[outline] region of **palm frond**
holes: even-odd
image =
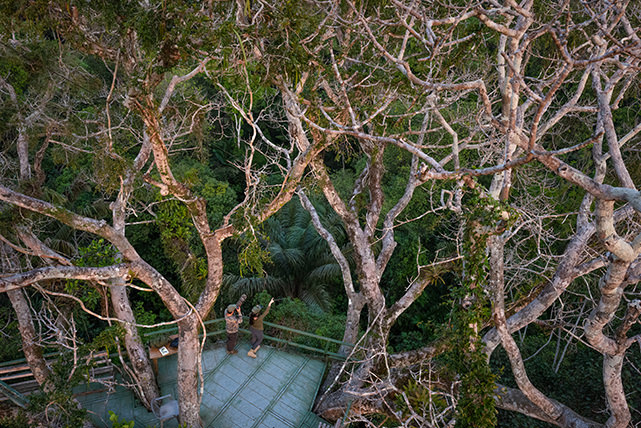
[[[309,272],[306,277],[306,282],[322,282],[327,283],[340,278],[341,274],[340,266],[335,262],[333,263],[327,263],[316,267]]]
[[[287,235],[285,240],[285,244],[289,247],[297,247],[304,248],[306,236],[305,235],[305,229],[297,226],[287,227]]]
[[[289,273],[302,267],[305,263],[303,251],[299,248],[285,248],[277,243],[271,243],[268,248],[272,262],[278,272]]]
[[[269,253],[270,263],[264,270],[269,274],[263,278],[248,278],[235,277],[233,281],[229,280],[229,288],[236,296],[243,292],[250,294],[265,290],[276,296],[285,296],[299,298],[311,307],[327,310],[330,306],[329,285],[341,277],[340,268],[330,251],[327,243],[316,231],[307,212],[297,199],[293,199],[275,215],[263,223],[262,233],[265,239],[262,243]],[[327,220],[333,234],[338,231],[337,237],[339,245],[346,241],[341,223],[333,211],[328,211],[329,219],[323,219],[324,225]]]
[[[270,217],[264,224],[264,234],[269,237],[269,241],[281,242],[285,240],[285,234],[283,228],[283,224],[274,217]]]
[[[278,295],[277,292],[283,288],[283,281],[281,278],[270,276],[265,277],[240,277],[234,282],[230,284],[230,293],[234,298],[239,296],[242,294],[247,294],[248,296],[252,296],[264,290],[273,295]]]
[[[328,311],[331,306],[331,299],[329,293],[328,293],[326,284],[318,283],[314,283],[315,285],[311,287],[301,290],[299,298],[309,306],[318,308],[323,311]]]

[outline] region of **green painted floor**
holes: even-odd
[[[242,341],[237,347],[239,354],[227,356],[223,342],[218,342],[203,352],[202,361],[204,376],[204,390],[200,414],[205,428],[278,428],[318,427],[320,420],[310,410],[325,369],[325,363],[307,356],[290,353],[264,345],[258,353],[258,358],[254,359],[246,356],[250,346]],[[135,420],[135,428],[155,427],[160,425],[152,413],[146,411],[129,390],[119,387],[112,391],[105,391],[103,386],[91,384],[74,390],[78,399],[84,408],[88,410],[95,426],[111,428],[108,412],[112,411],[127,421]],[[162,395],[171,394],[176,398],[176,354],[158,360],[158,381]],[[178,428],[176,419],[164,422],[164,428]]]

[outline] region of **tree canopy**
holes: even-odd
[[[25,0],[0,3],[0,242],[2,307],[0,314],[21,338],[22,350],[44,393],[59,389],[42,352],[114,345],[136,395],[148,405],[159,393],[140,331],[173,323],[179,331],[178,388],[181,424],[200,427],[202,324],[243,290],[259,302],[266,291],[276,297],[294,297],[325,311],[332,332],[338,315],[346,320],[339,338],[351,345],[338,350],[347,360],[330,368],[314,410],[323,418],[368,426],[445,427],[533,426],[540,422],[562,427],[626,427],[641,421],[641,391],[638,387],[641,301],[639,295],[641,241],[638,155],[641,44],[638,7],[634,2],[394,1],[147,1],[84,2]],[[589,398],[571,393],[590,388]]]

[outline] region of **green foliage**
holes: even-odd
[[[482,349],[481,341],[475,342],[476,350],[471,352],[455,352],[451,358],[462,359],[457,363],[451,364],[451,368],[457,372],[462,374],[457,407],[457,427],[473,428],[492,427],[496,425],[497,412],[493,396],[495,385],[496,375],[492,373]]]
[[[264,277],[265,266],[270,260],[269,252],[261,243],[257,236],[253,234],[246,234],[238,238],[241,243],[241,250],[238,254],[239,269],[240,276],[242,277],[248,274],[255,274],[259,278]]]
[[[266,320],[270,322],[325,337],[341,340],[343,335],[345,323],[345,316],[329,314],[315,310],[300,300],[287,298],[275,302]],[[321,349],[325,349],[331,352],[337,352],[339,344],[329,344],[322,340],[299,335],[295,333],[266,328],[266,334],[290,341]],[[264,291],[255,296],[254,303],[266,307],[271,297],[269,293]]]
[[[307,213],[296,198],[287,204],[281,211],[266,221],[263,227],[263,236],[250,241],[240,253],[241,269],[241,276],[228,275],[226,279],[233,297],[245,293],[250,296],[264,290],[275,296],[297,298],[314,307],[329,310],[332,302],[329,293],[333,283],[337,282],[340,277],[340,270],[326,243],[316,232]],[[249,266],[250,270],[259,275],[243,277],[243,265]]]
[[[0,297],[0,324],[4,326],[3,333],[2,345],[0,348],[0,361],[8,361],[21,358],[23,357],[21,336],[18,328],[18,324],[15,313],[6,293],[3,293]]]
[[[152,325],[157,322],[158,316],[154,311],[145,309],[143,301],[140,300],[133,303],[132,307],[136,321],[137,323],[145,325]],[[138,327],[138,332],[144,343],[149,342],[150,338],[149,336],[145,336],[145,334],[161,328],[159,327],[152,329]]]
[[[264,53],[279,60],[269,63],[275,69],[267,69],[272,76],[277,73],[283,73],[281,75],[298,76],[307,71],[310,61],[315,59],[305,41],[307,37],[316,32],[321,31],[322,15],[314,3],[306,3],[304,8],[299,2],[292,1],[276,2],[269,8],[262,10],[264,16],[264,24],[256,27],[258,39],[267,40],[264,44]]]
[[[465,296],[474,296],[472,306],[468,308],[463,308],[456,303],[452,311],[450,321],[443,334],[449,344],[448,349],[441,358],[452,377],[459,376],[461,381],[459,389],[459,397],[456,412],[457,427],[468,428],[487,428],[495,426],[497,413],[493,397],[496,376],[489,367],[481,339],[477,330],[471,326],[479,326],[488,319],[487,299],[481,293],[464,285],[453,291],[452,296],[457,296],[458,301]]]
[[[184,203],[174,200],[166,200],[161,203],[157,211],[156,223],[159,228],[162,246],[165,253],[177,269],[181,282],[181,292],[190,300],[196,299],[203,287],[208,273],[207,264],[202,244],[197,238],[197,234],[188,208]],[[200,163],[195,160],[184,159],[176,164],[174,173],[179,180],[191,188],[194,193],[206,200],[209,224],[212,230],[221,225],[224,216],[236,203],[236,193],[227,182],[218,180],[208,168],[206,164]]]
[[[194,228],[190,220],[190,216],[187,207],[178,201],[172,200],[168,200],[161,204],[157,212],[156,224],[158,225],[161,231],[161,238],[166,241],[179,240],[187,243],[192,237],[194,232]],[[165,242],[168,244],[171,242]]]
[[[127,227],[127,237],[143,259],[147,261],[158,270],[166,278],[174,284],[179,285],[180,279],[175,268],[175,264],[167,255],[162,241],[160,229],[154,224],[143,224]],[[172,318],[169,312],[159,297],[157,293],[141,291],[131,288],[129,292],[130,299],[135,316],[137,321],[142,324],[151,324],[162,321],[166,321]],[[142,335],[150,329],[138,329]],[[144,342],[146,337],[142,336]]]
[[[133,420],[128,422],[124,419],[120,420],[119,416],[114,413],[113,411],[109,411],[109,419],[112,423],[112,428],[134,428],[135,423]]]
[[[453,308],[446,336],[450,346],[444,357],[449,371],[460,376],[459,400],[456,411],[457,427],[470,427],[479,428],[495,426],[497,412],[493,397],[496,376],[489,367],[479,332],[480,328],[490,318],[490,308],[486,291],[489,266],[486,253],[488,238],[493,234],[500,233],[516,219],[514,211],[508,205],[489,197],[482,195],[476,187],[464,198],[466,230],[464,240],[464,264],[462,285],[451,292]]]
[[[156,221],[161,233],[161,240],[163,248],[167,256],[178,270],[181,281],[181,290],[188,299],[196,299],[203,287],[207,272],[205,261],[198,256],[203,253],[196,239],[197,235],[187,207],[183,203],[173,200],[169,200],[161,204],[157,212],[157,217]]]
[[[452,377],[460,376],[459,398],[456,413],[457,427],[468,428],[487,428],[495,426],[497,413],[493,397],[496,376],[489,367],[478,332],[470,326],[478,325],[487,318],[483,305],[476,302],[473,307],[468,309],[458,308],[452,312],[451,322],[446,331],[449,346],[442,359]]]
[[[81,371],[71,372],[73,365],[68,362],[69,355],[61,355],[51,366],[51,375],[49,379],[53,386],[49,392],[39,391],[30,395],[27,410],[31,413],[38,415],[46,413],[50,426],[71,427],[82,427],[86,417],[86,410],[78,407],[76,402],[73,398],[72,388],[77,384],[82,377]],[[87,372],[90,367],[86,367],[82,369]]]
[[[101,292],[92,287],[80,286],[81,281],[75,280],[71,280],[66,282],[65,287],[65,292],[80,298],[89,310],[93,310],[97,308],[102,298]]]
[[[97,155],[92,157],[93,165],[92,163],[93,180],[95,181],[97,190],[103,191],[108,194],[113,194],[119,190],[121,185],[121,177],[125,176],[125,171],[127,166],[125,160],[121,158],[115,158],[109,155],[109,154],[106,150],[103,155]]]
[[[77,266],[109,266],[114,264],[115,262],[116,249],[111,244],[100,238],[101,239],[94,240],[86,247],[78,247],[78,259],[74,261]]]
[[[194,159],[182,159],[174,166],[174,173],[177,179],[185,184],[197,195],[206,200],[210,226],[213,230],[222,225],[223,218],[237,202],[237,192],[232,188],[228,182],[219,180],[222,177],[217,177],[207,164]]]
[[[15,58],[7,58],[3,61],[0,61],[0,76],[7,79],[14,89],[17,97],[21,97],[28,86],[29,82],[29,73],[22,63],[21,63]]]
[[[118,344],[117,340],[120,340],[120,343],[124,343],[125,331],[123,327],[119,324],[115,324],[104,328],[98,333],[98,335],[94,337],[92,341],[88,346],[88,348],[93,349],[103,349],[109,351],[115,350]]]
[[[74,264],[78,266],[95,266],[93,267],[108,266],[114,264],[116,251],[112,245],[108,243],[103,239],[94,240],[86,247],[78,247],[78,257],[74,260]],[[89,309],[94,310],[98,307],[103,296],[98,287],[86,281],[78,280],[67,280],[64,285],[66,293],[71,294],[81,299]]]
[[[104,38],[125,38],[132,30],[137,33],[140,45],[145,57],[137,66],[143,69],[151,65],[156,72],[162,72],[195,54],[198,48],[206,48],[202,46],[211,42],[211,35],[206,31],[211,29],[211,23],[206,15],[198,12],[202,9],[198,4],[188,1],[163,2],[161,7],[150,7],[139,3],[122,0],[114,1],[101,0],[88,3],[80,3],[76,5],[79,15],[92,17],[92,24],[100,26],[105,34]],[[81,43],[83,33],[74,33],[72,28],[67,36],[75,43]]]
[[[5,428],[24,428],[30,426],[29,421],[27,417],[24,412],[20,412],[14,416],[0,416],[0,427]]]

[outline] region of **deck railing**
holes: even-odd
[[[264,322],[267,331],[283,332],[289,335],[289,339],[266,334],[264,336],[265,340],[313,353],[328,358],[339,360],[345,360],[345,356],[329,349],[333,347],[338,347],[342,346],[353,347],[354,345],[335,339],[322,336],[269,322]],[[26,395],[38,388],[25,358],[0,363],[0,401],[8,399],[21,406],[26,404]],[[224,317],[204,322],[207,337],[226,336]],[[144,333],[144,338],[151,338],[155,336],[177,334],[177,328],[173,327]],[[322,348],[290,340],[296,337],[306,338],[322,344]],[[109,356],[104,351],[93,356],[102,364],[106,364]],[[50,353],[44,356],[50,361],[61,354],[58,353]],[[245,333],[250,333],[248,329],[242,328],[238,330]]]
[[[339,360],[345,360],[345,356],[331,350],[332,345],[352,347],[355,345],[335,339],[322,336],[285,326],[265,321],[264,324],[266,332],[275,330],[285,332],[296,337],[301,337],[310,339],[322,343],[322,347],[311,346],[307,344],[297,342],[272,335],[264,334],[265,340],[315,353],[328,358]],[[205,321],[206,333],[207,337],[223,336],[226,334],[224,318],[218,318],[213,320]],[[164,329],[150,332],[143,334],[146,338],[155,336],[177,334],[177,327],[172,327]],[[248,329],[240,328],[239,332],[250,333]],[[244,316],[244,320],[247,321],[248,317]]]
[[[28,402],[27,396],[40,388],[33,375],[30,367],[27,363],[25,358],[10,361],[0,362],[0,402],[8,399],[17,405],[24,408]],[[91,364],[88,374],[90,380],[100,379],[101,380],[113,380],[113,367],[109,355],[106,351],[100,351],[83,359],[84,366]],[[62,355],[58,352],[52,352],[44,355],[45,360],[50,364]]]

